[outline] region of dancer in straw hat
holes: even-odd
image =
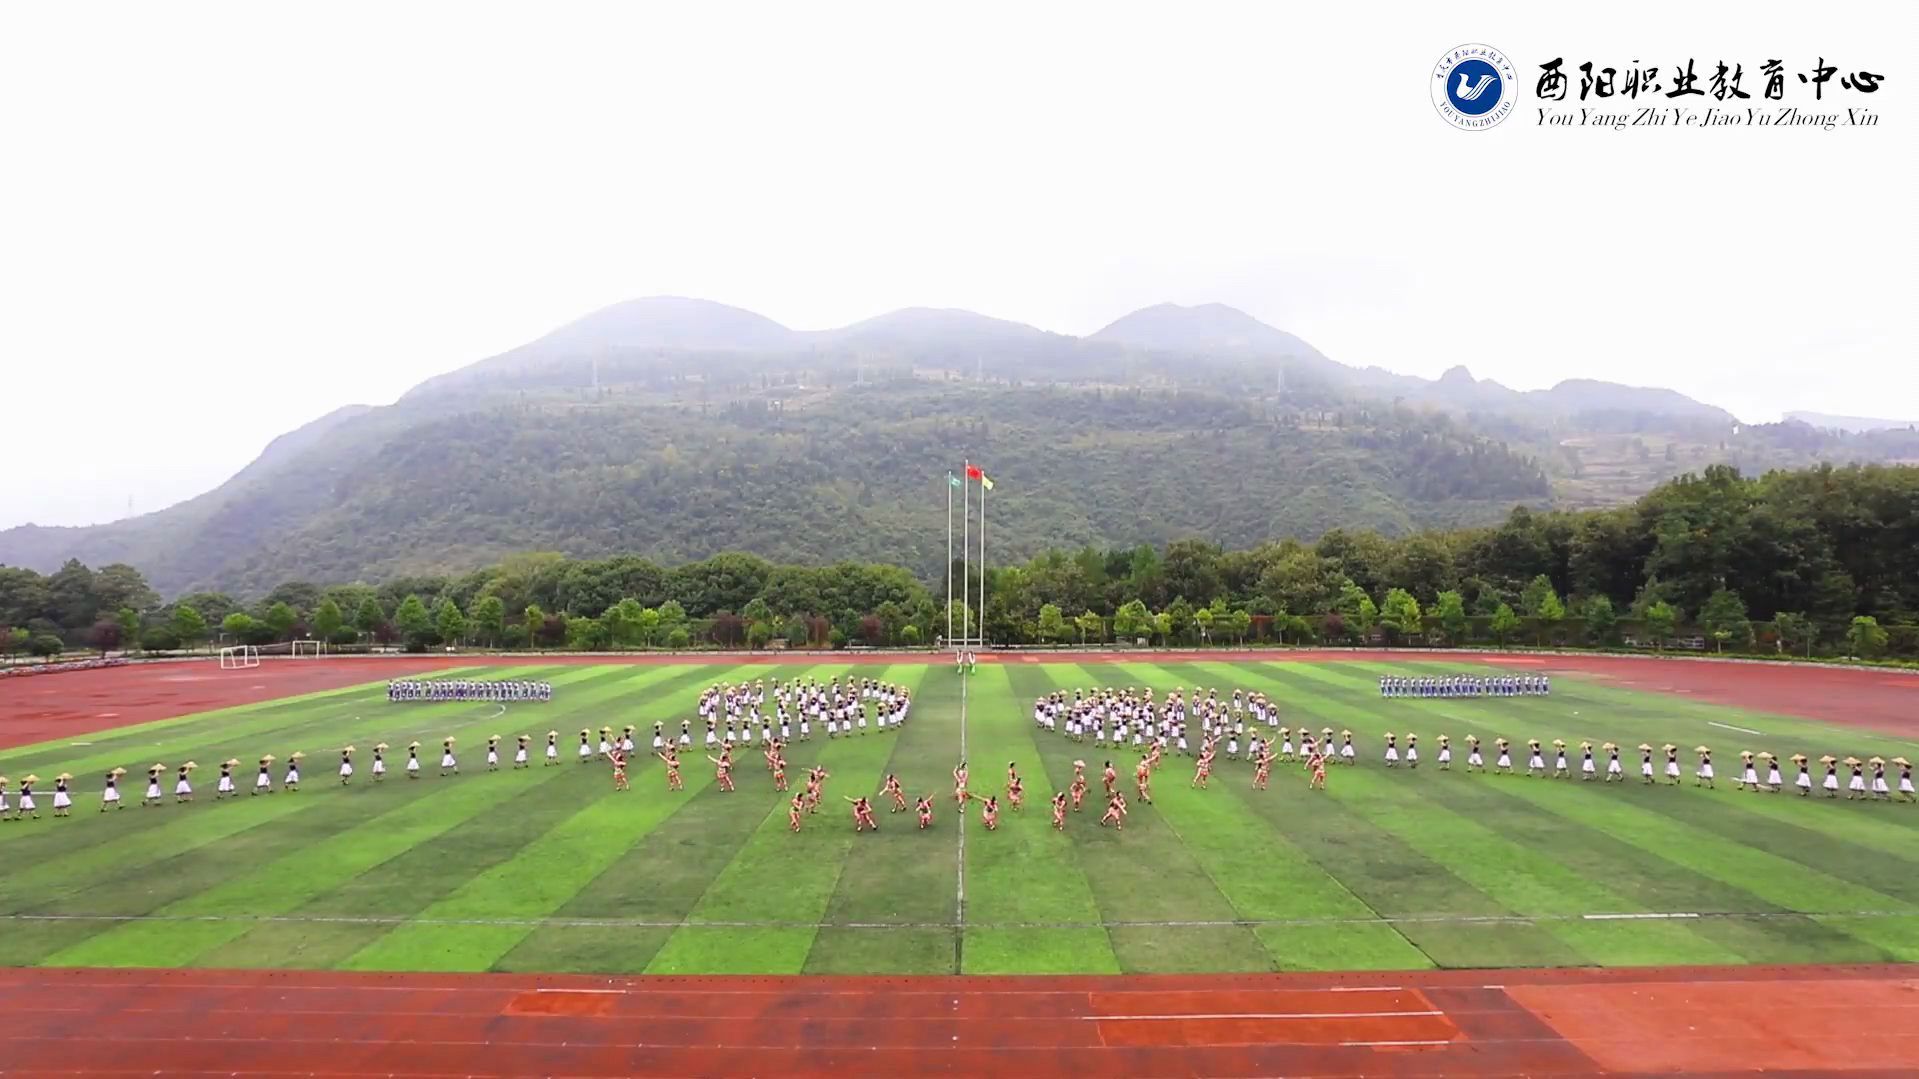
[[[1739,753],[1742,765],[1740,777],[1736,784],[1738,788],[1756,792],[1759,785],[1759,781],[1754,762],[1754,753],[1749,750],[1744,750]]]
[[[1765,764],[1767,769],[1764,787],[1769,793],[1776,793],[1783,787],[1784,783],[1776,755],[1768,751],[1763,751],[1757,755]]]
[[[1912,774],[1912,764],[1905,758],[1896,756],[1889,762],[1900,768],[1900,777],[1898,781],[1898,791],[1901,800],[1910,803],[1915,801],[1915,795]]]
[[[1813,788],[1813,784],[1808,765],[1808,756],[1803,753],[1796,753],[1789,759],[1796,765],[1796,774],[1794,785],[1798,794],[1802,797],[1809,796]]]
[[[1593,753],[1593,744],[1588,740],[1581,740],[1580,747],[1582,752],[1581,771],[1581,781],[1592,781],[1598,773]]]
[[[1825,767],[1825,773],[1821,785],[1826,797],[1835,799],[1840,786],[1837,770],[1837,758],[1829,754],[1821,756],[1820,761]]]
[[[1539,740],[1530,738],[1527,743],[1529,752],[1528,757],[1528,776],[1537,777],[1545,774],[1546,768]]]
[[[190,773],[198,767],[196,762],[188,760],[179,767],[174,793],[177,802],[191,802],[193,798],[193,790],[190,780]]]
[[[420,744],[417,740],[410,743],[408,749],[408,758],[405,768],[407,778],[411,780],[419,779],[421,766],[418,757]]]
[[[1693,751],[1699,756],[1699,763],[1695,775],[1695,785],[1714,786],[1715,773],[1711,761],[1711,752],[1708,746],[1700,745]]]
[[[287,769],[282,784],[283,788],[289,791],[298,791],[300,779],[300,763],[304,758],[305,754],[301,751],[294,751],[287,759]]]
[[[352,756],[355,751],[355,747],[351,745],[342,747],[339,774],[341,785],[345,786],[349,783],[354,771],[352,760]]]
[[[30,815],[34,820],[39,818],[36,802],[32,790],[33,786],[39,782],[39,777],[33,774],[29,774],[21,778],[15,820],[24,819]]]
[[[530,740],[530,736],[526,734],[516,735],[516,748],[512,766],[516,769],[529,767],[528,754],[528,748]]]
[[[63,773],[56,776],[53,800],[53,814],[56,818],[70,816],[72,803],[69,785],[72,778],[71,773]]]
[[[444,776],[450,773],[456,775],[459,771],[454,751],[455,736],[448,736],[443,739],[443,753],[440,765],[440,774]]]
[[[1409,769],[1416,769],[1419,762],[1418,745],[1418,735],[1411,733],[1407,733],[1406,740],[1405,761]]]
[[[1503,737],[1495,739],[1496,756],[1495,769],[1498,774],[1512,774],[1512,760],[1509,741]]]
[[[149,779],[143,801],[143,807],[159,806],[163,804],[164,795],[160,778],[166,768],[165,763],[157,763],[149,767],[148,772]]]
[[[270,794],[274,792],[270,772],[271,766],[277,758],[270,754],[262,756],[259,760],[259,768],[253,788],[250,792],[250,797],[263,793]]]
[[[1566,742],[1562,739],[1554,739],[1552,743],[1555,750],[1554,778],[1570,778],[1570,773],[1566,751]]]
[[[559,754],[557,746],[558,730],[550,730],[546,736],[546,743],[544,751],[544,766],[551,766],[559,763]]]
[[[1653,758],[1654,748],[1649,743],[1640,743],[1637,748],[1641,753],[1640,773],[1643,783],[1649,785],[1655,783]]]
[[[233,778],[233,769],[239,766],[239,759],[229,759],[220,763],[220,774],[216,787],[215,799],[218,801],[237,796],[237,786]]]
[[[388,743],[380,742],[373,747],[373,759],[371,767],[371,773],[376,783],[382,782],[387,770],[384,755],[388,747]]]
[[[1886,762],[1882,757],[1874,756],[1867,761],[1873,768],[1873,775],[1871,781],[1871,790],[1875,800],[1883,799],[1890,800],[1890,792],[1885,775],[1885,766]]]
[[[1452,757],[1449,736],[1442,733],[1436,738],[1439,746],[1437,757],[1437,763],[1440,770],[1449,770]]]
[[[1864,763],[1861,759],[1849,755],[1843,762],[1850,768],[1851,773],[1847,788],[1848,789],[1847,800],[1867,797],[1867,787],[1863,771]]]
[[[104,813],[110,808],[123,810],[124,806],[118,786],[118,780],[127,773],[125,768],[117,767],[106,773],[100,812]],[[4,811],[4,799],[0,797],[0,814]],[[0,788],[4,788],[4,782],[0,780]]]
[[[594,760],[594,754],[591,743],[591,728],[582,728],[579,733],[579,744],[577,752],[577,759],[579,763],[585,764]]]
[[[1673,744],[1666,744],[1662,747],[1666,757],[1664,768],[1665,775],[1670,785],[1679,785],[1681,773],[1677,746]]]
[[[495,771],[499,770],[499,755],[498,751],[501,735],[490,735],[487,740],[486,761],[487,771]]]
[[[1607,742],[1601,746],[1608,753],[1608,760],[1605,778],[1605,782],[1623,782],[1623,768],[1620,756],[1620,749],[1615,743]]]

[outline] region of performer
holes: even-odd
[[[1483,773],[1485,769],[1483,757],[1480,748],[1480,740],[1477,735],[1469,735],[1467,739],[1469,752],[1467,762],[1467,771],[1477,770]]]
[[[1352,741],[1352,732],[1345,729],[1342,733],[1342,741],[1339,751],[1339,758],[1341,763],[1349,765],[1356,764],[1356,750]],[[1325,738],[1325,744],[1330,744],[1333,729],[1329,727],[1324,730]]]
[[[288,767],[282,785],[286,789],[290,791],[297,791],[300,780],[300,761],[304,759],[304,752],[296,751],[288,756]]]
[[[707,759],[716,766],[716,782],[720,790],[724,792],[733,792],[734,786],[730,775],[732,767],[730,750],[722,749],[722,756],[715,758],[709,755]]]
[[[166,767],[164,764],[155,764],[149,768],[149,780],[143,802],[143,807],[150,807],[162,805],[164,796],[161,785],[160,778]]]
[[[1831,798],[1836,797],[1839,786],[1837,771],[1837,758],[1830,755],[1825,755],[1820,758],[1820,762],[1825,766],[1825,774],[1822,780],[1822,789],[1826,797]]]
[[[259,761],[259,770],[250,796],[257,795],[263,792],[269,794],[274,792],[270,775],[270,769],[272,764],[276,759],[273,755],[269,754],[261,757]]]
[[[1871,791],[1875,799],[1890,799],[1890,792],[1885,775],[1885,759],[1874,755],[1868,762],[1873,768],[1873,775],[1871,781]]]
[[[1655,782],[1654,776],[1653,747],[1646,743],[1642,743],[1637,747],[1642,755],[1640,770],[1643,783],[1649,785]]]
[[[627,771],[627,757],[624,751],[614,746],[608,755],[613,770],[614,790],[619,791],[626,791],[630,789]]]
[[[1407,733],[1406,740],[1405,761],[1409,769],[1416,769],[1419,762],[1419,756],[1417,746],[1417,734]]]
[[[63,773],[56,776],[53,800],[53,817],[70,817],[72,804],[69,784],[73,777],[70,773]]]
[[[608,757],[613,747],[611,740],[612,728],[608,725],[601,728],[599,733],[598,748],[598,755],[603,759]]]
[[[963,760],[953,769],[954,793],[954,799],[957,805],[963,807],[969,796],[967,788],[968,782],[968,768]]]
[[[1765,784],[1766,790],[1771,793],[1777,793],[1784,785],[1776,756],[1767,750],[1758,755],[1766,763],[1767,769]]]
[[[1541,748],[1541,743],[1536,739],[1530,739],[1528,743],[1529,754],[1528,775],[1536,777],[1545,774],[1545,765]]]
[[[499,744],[502,737],[496,734],[488,737],[487,742],[486,763],[488,771],[499,771]]]
[[[1680,781],[1680,768],[1677,745],[1665,744],[1663,750],[1666,756],[1664,771],[1669,785],[1678,785]]]
[[[1118,830],[1123,830],[1123,822],[1127,811],[1124,798],[1122,794],[1115,792],[1109,797],[1107,808],[1099,823],[1102,827],[1110,823]]]
[[[1693,751],[1699,756],[1699,763],[1695,776],[1695,785],[1713,786],[1714,772],[1711,762],[1711,750],[1702,744]]]
[[[1104,762],[1103,775],[1103,783],[1105,794],[1110,798],[1115,792],[1115,786],[1117,779],[1117,773],[1110,760]]]
[[[1060,791],[1052,798],[1052,815],[1053,825],[1056,831],[1063,831],[1068,799],[1066,793]]]
[[[544,766],[551,766],[559,763],[559,755],[557,747],[558,731],[550,730],[547,734],[544,755]]]
[[[457,775],[459,771],[454,752],[455,737],[447,736],[443,741],[443,753],[440,765],[440,775],[444,776],[449,773]]]
[[[1266,790],[1274,757],[1272,750],[1268,747],[1255,761],[1256,769],[1252,787],[1257,790]]]
[[[1809,796],[1813,788],[1813,784],[1808,767],[1808,756],[1803,753],[1796,753],[1789,759],[1796,765],[1796,776],[1794,782],[1795,789],[1799,796],[1804,797]]]
[[[32,790],[33,786],[39,782],[39,777],[33,774],[29,774],[21,778],[15,820],[24,819],[30,814],[33,820],[39,818],[37,807]]]
[[[1753,752],[1749,750],[1742,750],[1740,754],[1742,766],[1741,775],[1736,787],[1750,791],[1757,791],[1759,784]]]
[[[1497,738],[1495,742],[1497,755],[1495,767],[1497,772],[1501,774],[1512,774],[1512,761],[1510,751],[1510,744],[1506,738]]]
[[[795,794],[789,805],[789,830],[793,833],[798,833],[801,829],[802,812],[805,804],[803,794]]]
[[[1852,800],[1865,796],[1867,788],[1863,773],[1863,761],[1855,757],[1850,756],[1843,762],[1852,770],[1848,785],[1847,799]]]
[[[579,744],[577,752],[577,759],[579,763],[585,764],[594,759],[594,752],[590,741],[592,733],[589,728],[582,728],[579,733]]]
[[[352,756],[355,750],[354,746],[349,745],[342,748],[341,753],[341,761],[339,771],[341,785],[344,786],[348,784],[353,773]]]
[[[982,804],[982,822],[987,831],[995,831],[997,827],[999,808],[997,796],[987,795]]]
[[[120,778],[126,774],[126,769],[117,766],[106,774],[100,811],[104,813],[110,808],[123,810],[124,806],[117,784]],[[6,801],[4,792],[5,784],[4,777],[0,777],[0,817],[4,816],[6,809]]]
[[[514,769],[529,767],[528,754],[528,749],[530,738],[527,734],[521,734],[516,737],[516,748],[513,763]]]
[[[413,780],[420,778],[421,765],[418,759],[418,751],[420,744],[417,740],[409,744],[408,751],[408,758],[405,768],[408,779]]]
[[[1570,773],[1565,749],[1566,743],[1561,739],[1556,739],[1552,742],[1555,749],[1555,778],[1570,778]]]
[[[902,787],[896,775],[889,773],[885,780],[882,793],[891,797],[894,804],[890,812],[896,813],[906,810],[907,805]]]
[[[220,775],[217,783],[215,797],[216,801],[237,796],[237,787],[232,776],[232,770],[240,765],[239,759],[230,759],[221,763],[220,768]],[[117,802],[117,790],[114,797]]]
[[[1069,787],[1069,792],[1074,812],[1078,812],[1089,786],[1084,773],[1085,766],[1084,761],[1075,759],[1074,764],[1074,776]]]
[[[680,762],[675,748],[669,747],[664,751],[655,755],[661,759],[665,765],[669,791],[678,791],[683,789],[683,782],[681,777]]]
[[[851,804],[857,833],[862,832],[870,827],[874,831],[878,830],[877,823],[873,816],[870,802],[864,795],[856,797],[842,797]]]
[[[371,770],[375,783],[383,781],[387,769],[384,759],[384,754],[388,747],[387,743],[381,742],[372,747],[374,755]]]
[[[1140,801],[1145,804],[1151,804],[1152,800],[1150,794],[1151,762],[1147,759],[1142,759],[1137,766],[1135,772],[1136,788]]]
[[[1383,758],[1386,767],[1393,768],[1398,766],[1400,759],[1399,753],[1396,743],[1396,735],[1392,732],[1385,732],[1383,736],[1385,745]]]
[[[1188,786],[1197,789],[1207,789],[1210,772],[1213,761],[1213,750],[1210,743],[1196,761],[1196,770]]]
[[[0,820],[6,820],[10,808],[6,792],[9,780],[4,776],[0,776]],[[109,779],[109,790],[112,791],[111,778],[110,774]]]
[[[933,815],[933,798],[929,795],[922,795],[916,801],[915,807],[920,830],[924,830],[931,826]]]
[[[1900,768],[1900,777],[1898,781],[1898,792],[1901,800],[1910,803],[1915,802],[1915,794],[1912,776],[1912,766],[1909,760],[1900,756],[1896,756],[1889,761]]]
[[[1326,786],[1326,756],[1322,753],[1315,753],[1308,759],[1307,766],[1310,773],[1309,789],[1324,790]]]

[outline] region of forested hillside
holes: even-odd
[[[1457,370],[1434,382],[1334,363],[1297,338],[1222,306],[1147,308],[1084,340],[962,311],[909,309],[829,332],[799,333],[749,312],[696,300],[652,299],[608,307],[521,348],[424,382],[391,407],[342,409],[283,437],[220,489],[163,511],[98,527],[0,530],[0,562],[49,573],[67,561],[138,564],[163,595],[211,589],[254,597],[290,577],[329,582],[472,570],[522,550],[555,550],[580,559],[634,551],[668,565],[729,550],[812,564],[847,558],[893,562],[930,579],[944,556],[944,473],[968,458],[985,464],[1000,482],[989,511],[989,538],[999,556],[1022,559],[1048,547],[1128,547],[1194,536],[1233,547],[1348,528],[1402,536],[1419,528],[1496,522],[1514,506],[1618,506],[1672,476],[1726,462],[1754,471],[1826,461],[1919,461],[1919,434],[1909,429],[1849,434],[1797,424],[1740,427],[1724,412],[1669,392],[1578,380],[1523,394]]]

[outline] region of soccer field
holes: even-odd
[[[1493,672],[1468,661],[1132,663],[993,663],[964,680],[947,665],[605,665],[468,669],[478,677],[544,678],[555,685],[551,704],[388,704],[383,682],[0,751],[0,775],[38,774],[41,819],[0,825],[0,965],[286,967],[380,970],[702,973],[954,973],[1199,972],[1445,967],[1919,961],[1919,807],[1736,791],[1739,749],[1913,757],[1913,744],[1896,738],[1558,676],[1550,698],[1383,701],[1376,690],[1381,674]],[[1332,770],[1326,792],[1310,791],[1298,766],[1276,766],[1270,791],[1251,790],[1251,765],[1221,760],[1209,790],[1190,790],[1191,760],[1170,756],[1122,833],[1096,826],[1100,748],[1035,729],[1031,702],[1051,690],[1131,685],[1261,691],[1281,705],[1282,723],[1354,730],[1360,763]],[[684,792],[668,793],[658,760],[636,762],[630,792],[614,793],[606,766],[574,763],[577,730],[691,719],[698,691],[716,682],[877,677],[914,688],[912,716],[900,732],[791,744],[794,780],[815,763],[830,769],[825,808],[795,836],[756,748],[740,753],[736,793],[718,791],[703,756],[687,754]],[[1630,751],[1626,784],[1469,774],[1462,770],[1466,736],[1523,740],[1713,745],[1720,789],[1681,786],[1642,786]],[[1002,783],[1010,761],[1027,777],[1026,807],[991,832],[954,812],[950,773],[964,745],[978,792]],[[304,790],[215,804],[216,762],[237,756],[244,788],[260,754],[307,753]],[[935,827],[923,832],[876,800],[881,831],[856,836],[842,795],[875,794],[887,772],[938,802]],[[140,808],[146,765],[198,760],[196,803]],[[482,763],[486,736],[534,734],[535,768],[487,774]],[[1086,758],[1096,795],[1056,833],[1046,803]],[[1417,732],[1426,760],[1416,772],[1382,766],[1384,732]],[[101,775],[124,765],[127,809],[98,814]],[[52,775],[74,773],[74,819],[50,818]],[[438,743],[458,736],[463,775],[437,777]],[[395,774],[373,784],[366,750],[387,741]],[[546,730],[560,730],[563,768],[537,765]],[[425,779],[403,779],[404,745],[421,740]],[[362,748],[352,785],[337,783],[338,748]],[[1438,734],[1453,737],[1454,770],[1433,765]]]

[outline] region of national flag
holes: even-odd
[[[968,464],[965,469],[966,479],[979,480],[984,480],[984,474],[980,467]]]
[[[950,470],[947,477],[950,486],[954,488],[958,488],[963,486],[962,481],[955,475]]]
[[[986,476],[982,473],[980,479],[984,490],[989,491],[994,488],[994,483],[991,478]]]

